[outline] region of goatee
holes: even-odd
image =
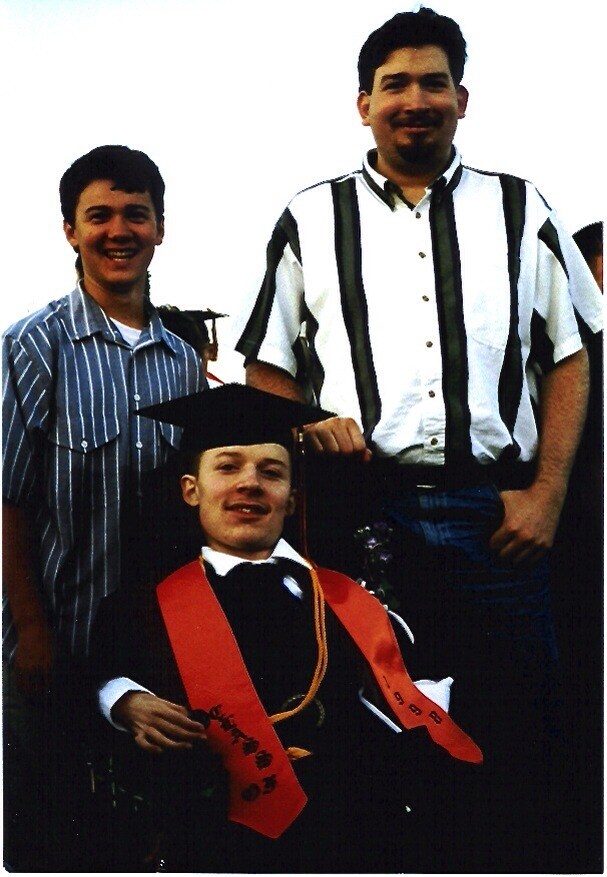
[[[397,148],[398,155],[404,163],[422,168],[426,166],[434,166],[436,162],[435,146],[419,141],[406,145],[402,145]]]

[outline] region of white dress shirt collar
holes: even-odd
[[[240,557],[233,555],[229,555],[207,546],[202,546],[202,555],[205,561],[211,564],[218,575],[223,576],[227,575],[233,567],[244,562],[250,562],[256,564],[268,563],[269,562],[276,563],[278,559],[287,559],[299,564],[307,569],[311,569],[311,564],[290,546],[285,540],[281,538],[268,559],[248,561],[247,558]]]

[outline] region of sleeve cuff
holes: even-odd
[[[114,728],[126,732],[128,729],[114,721],[111,716],[111,710],[120,697],[129,691],[140,691],[148,693],[152,693],[148,689],[125,677],[119,677],[111,680],[105,683],[98,691],[98,704],[101,712],[106,719]]]

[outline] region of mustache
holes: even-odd
[[[392,120],[393,127],[429,127],[438,126],[442,121],[442,117],[440,113],[424,111],[416,112],[412,111],[403,115],[399,115]]]

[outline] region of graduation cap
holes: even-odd
[[[193,316],[198,316],[204,320],[215,320],[219,318],[226,317],[228,316],[228,314],[220,313],[209,309],[197,310],[199,311],[193,310],[186,311],[184,312]]]
[[[195,310],[183,310],[171,305],[159,305],[157,309],[163,323],[169,330],[185,340],[198,350],[209,343],[217,346],[216,320],[229,315],[209,309]],[[212,321],[211,332],[211,338],[205,325],[206,321]]]
[[[178,426],[183,428],[181,450],[197,452],[219,447],[272,443],[280,444],[290,452],[293,448],[292,428],[326,419],[334,415],[317,407],[304,404],[241,384],[231,383],[211,390],[207,390],[138,410],[138,414]]]

